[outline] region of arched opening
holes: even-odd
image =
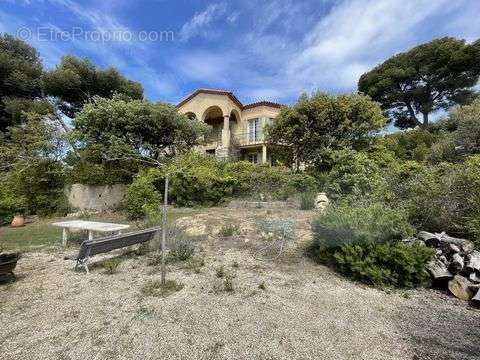
[[[197,118],[196,114],[192,112],[187,112],[185,115],[191,120],[196,120]]]
[[[205,111],[202,118],[204,122],[212,128],[210,134],[206,138],[206,147],[215,147],[221,144],[221,140],[223,125],[224,120],[223,113],[220,107],[216,106],[212,106]]]

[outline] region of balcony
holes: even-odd
[[[244,146],[261,145],[265,143],[265,140],[262,132],[247,132],[237,133],[234,135],[232,135],[232,145],[237,146],[243,147]]]

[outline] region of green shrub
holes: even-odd
[[[205,265],[205,261],[203,258],[195,256],[193,256],[188,260],[187,264],[187,268],[191,269],[194,273],[199,273],[201,272],[201,268]]]
[[[231,237],[237,233],[238,231],[238,225],[227,223],[222,226],[219,233],[222,237]]]
[[[315,208],[316,193],[309,192],[305,192],[300,194],[300,208],[303,210],[310,210]]]
[[[172,174],[170,190],[170,194],[173,202],[179,206],[213,206],[222,202],[228,197],[232,195],[236,179],[223,171],[221,164],[214,158],[196,153],[191,153],[178,157],[170,167],[170,170]]]
[[[66,197],[64,193],[64,179],[63,168],[61,164],[54,161],[46,160],[39,163],[34,164],[21,170],[13,169],[10,172],[3,174],[0,180],[0,216],[5,221],[9,221],[15,213],[21,213],[24,215],[38,215],[42,216],[59,215],[64,216],[68,211],[68,206]]]
[[[452,232],[470,237],[473,240],[480,246],[480,155],[476,155],[467,158],[463,164],[453,167],[452,172],[452,180],[448,182],[451,186],[447,194],[447,203],[449,207],[451,217],[450,221]]]
[[[222,265],[218,266],[215,270],[216,276],[219,278],[221,278],[225,276],[225,269],[224,265]]]
[[[146,215],[146,206],[157,207],[160,205],[162,197],[161,193],[155,186],[156,182],[158,182],[162,175],[158,169],[149,169],[149,170],[139,173],[133,182],[128,187],[123,202],[123,206],[127,212],[127,216],[131,219],[143,219]]]
[[[369,242],[358,244],[348,244],[341,247],[336,250],[329,250],[331,260],[338,271],[354,279],[371,285],[382,286],[412,287],[424,284],[429,278],[426,268],[427,263],[429,262],[434,254],[434,250],[426,247],[422,244],[416,243],[409,245],[398,243],[380,243]]]
[[[224,278],[224,290],[227,292],[233,292],[234,290],[234,274],[229,274],[231,273],[227,274],[226,274]]]
[[[336,151],[334,157],[335,162],[328,176],[327,187],[327,193],[333,198],[337,198],[348,195],[356,197],[361,197],[378,193],[382,193],[386,190],[386,185],[382,171],[378,165],[364,153],[349,150]]]
[[[186,239],[177,239],[171,246],[170,250],[169,255],[170,258],[176,261],[185,261],[191,258],[194,253],[195,249],[195,248],[191,241],[190,241]]]
[[[308,250],[308,254],[318,261],[332,266],[340,272],[357,280],[373,285],[390,285],[402,287],[412,287],[423,283],[429,277],[424,268],[435,252],[419,244],[407,245],[397,242],[402,238],[410,236],[414,233],[413,227],[409,224],[405,213],[400,210],[388,208],[383,203],[370,203],[366,202],[354,207],[346,203],[337,204],[328,208],[325,214],[317,219],[312,226],[313,236],[313,241]]]
[[[104,269],[107,274],[115,274],[118,270],[118,268],[121,263],[121,259],[117,258],[110,258],[112,259],[105,260],[103,264]]]
[[[353,206],[348,203],[341,203],[328,207],[324,215],[319,216],[314,222],[312,227],[313,235],[313,250],[321,251],[327,249],[340,247],[349,244],[360,244],[369,242],[382,243],[398,240],[412,235],[414,230],[407,220],[405,213],[399,210],[391,209],[380,203],[360,203],[356,206]]]
[[[145,296],[158,296],[165,297],[170,295],[183,289],[184,285],[180,283],[178,283],[174,280],[167,280],[163,286],[159,280],[149,280],[141,287],[141,293]]]

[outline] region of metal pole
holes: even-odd
[[[165,285],[165,278],[166,274],[165,261],[166,234],[167,216],[168,191],[169,181],[169,177],[168,172],[165,177],[164,199],[163,214],[162,237],[161,250],[162,248],[161,275],[161,282],[162,286]]]

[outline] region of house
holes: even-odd
[[[275,158],[274,149],[267,147],[264,136],[264,126],[276,118],[280,111],[281,104],[265,101],[258,102],[246,105],[242,104],[232,92],[221,90],[199,89],[192,93],[177,105],[180,112],[186,114],[189,118],[201,120],[211,126],[213,130],[200,150],[222,159],[247,160],[253,163],[273,163]]]

